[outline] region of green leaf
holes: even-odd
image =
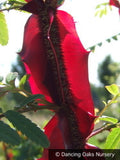
[[[29,75],[24,75],[21,79],[19,83],[19,88],[23,89],[25,84],[27,81],[29,77]]]
[[[100,13],[99,17],[101,18],[104,14],[104,9],[100,11]]]
[[[114,100],[114,102],[112,99],[111,104],[119,103],[118,102],[118,100]]]
[[[18,73],[16,72],[12,72],[8,74],[6,78],[6,83],[10,84],[14,84],[15,79],[18,77]]]
[[[20,2],[24,2],[25,3],[27,1],[23,0],[16,0]]]
[[[92,46],[89,48],[93,53],[95,51],[95,47],[97,46]]]
[[[0,122],[0,141],[2,141],[9,144],[14,145],[19,145],[20,143],[20,138],[18,134],[14,129],[10,128],[10,126],[6,124],[1,121]]]
[[[104,11],[104,15],[107,15],[107,7],[105,7]]]
[[[101,7],[101,4],[97,5],[95,9],[97,9]]]
[[[116,35],[112,37],[112,39],[117,40],[118,40],[117,36]]]
[[[49,142],[46,136],[43,131],[39,128],[38,128],[36,124],[32,123],[31,121],[21,114],[17,112],[10,110],[6,112],[5,115],[5,116],[13,125],[15,127],[28,137],[30,139],[37,144],[40,145],[45,148],[49,147]]]
[[[112,129],[112,130],[108,136],[105,144],[105,149],[116,149],[118,144],[120,143],[120,128],[116,128]]]
[[[62,5],[63,4],[65,0],[57,0],[57,5],[58,7]]]
[[[2,82],[4,78],[2,77],[4,76],[0,76],[0,82]]]
[[[109,44],[111,41],[111,39],[106,39],[106,40]]]
[[[119,94],[119,87],[115,84],[111,84],[113,85],[105,86],[105,87],[112,95],[116,95]]]
[[[2,108],[0,108],[0,113],[3,113]]]
[[[26,98],[25,99],[19,106],[20,107],[26,106],[27,104],[32,102],[37,99],[41,99],[44,98],[44,95],[38,94],[34,94],[36,95],[32,95]]]
[[[108,104],[104,101],[102,101],[104,105],[106,105]]]
[[[0,12],[0,44],[3,45],[7,45],[8,41],[8,30],[6,22],[5,15],[4,16],[3,12]]]
[[[105,116],[101,116],[103,117],[99,117],[99,120],[110,122],[114,124],[118,122],[118,119],[111,117]]]
[[[27,2],[24,0],[7,0],[10,2]]]
[[[102,42],[101,42],[97,44],[100,48],[102,46]]]

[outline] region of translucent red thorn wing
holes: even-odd
[[[64,149],[64,144],[61,132],[59,128],[58,123],[59,120],[57,116],[54,116],[48,123],[45,127],[45,129],[44,127],[46,135],[48,135],[49,140],[53,142],[50,144],[50,148],[53,149]]]
[[[39,30],[38,25],[37,17],[36,15],[32,15],[29,19],[25,27],[24,39],[22,51],[20,53],[21,56],[23,61],[25,64],[26,69],[27,73],[31,75],[29,81],[30,81],[30,85],[33,93],[35,94],[40,93],[45,95],[47,99],[51,99],[48,92],[46,88],[43,84],[44,78],[45,80],[46,66],[46,59],[45,52],[42,40],[40,28]]]
[[[75,24],[72,17],[67,13],[63,11],[58,11],[57,15],[58,19],[59,33],[60,33],[61,45],[63,53],[63,58],[67,76],[71,93],[72,93],[72,97],[73,101],[75,107],[73,107],[73,111],[76,117],[79,128],[80,133],[84,140],[89,134],[90,134],[93,128],[94,114],[94,106],[93,101],[91,95],[90,87],[88,77],[88,58],[89,52],[85,50],[76,32]],[[64,125],[63,130],[65,127]]]
[[[65,149],[62,135],[58,125],[58,121],[59,121],[57,116],[54,116],[48,123],[45,127],[44,130],[45,130],[45,134],[46,134],[51,143],[50,144],[50,149]],[[43,155],[41,159],[40,157],[40,160],[48,160],[48,149],[44,149]]]
[[[59,25],[61,41],[61,46],[62,46],[64,62],[68,79],[73,96],[74,102],[76,105],[84,110],[93,114],[94,113],[93,108],[93,103],[91,95],[90,87],[88,79],[88,54],[89,52],[85,50],[76,32],[75,25],[73,19],[70,15],[65,12],[61,11],[58,11],[58,17],[60,20],[58,21]]]

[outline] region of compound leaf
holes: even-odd
[[[37,125],[21,114],[17,112],[10,110],[6,112],[5,115],[5,116],[13,125],[15,127],[19,130],[30,139],[37,144],[40,145],[45,148],[49,147],[49,142],[46,136],[43,131],[39,128],[38,129]]]
[[[19,145],[20,143],[20,138],[17,132],[8,125],[1,121],[0,122],[0,141],[2,141],[9,144],[14,145]]]

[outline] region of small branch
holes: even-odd
[[[15,9],[20,10],[20,8],[26,4],[26,3],[15,1],[11,1],[11,3],[9,2],[10,3],[5,3],[5,5],[10,5],[10,7],[8,8],[0,9],[0,12],[7,11],[9,11],[13,9],[17,10]]]
[[[103,109],[99,114],[97,118],[96,118],[94,122],[95,122],[99,119],[98,118],[102,116],[103,114],[107,109],[118,97],[118,95],[115,96],[107,103]]]
[[[36,105],[32,105],[27,107],[22,107],[22,108],[15,110],[18,112],[23,113],[31,111],[35,111],[45,109],[52,110],[56,112],[58,109],[59,111],[59,107],[50,105],[50,106],[43,105],[41,106]]]
[[[46,105],[48,106],[44,105],[40,106],[39,105],[31,104],[30,106],[24,107],[20,107],[20,109],[17,107],[15,107],[14,111],[16,111],[20,113],[24,113],[32,111],[36,111],[45,109],[52,110],[55,112],[59,112],[58,111],[60,107],[58,106],[54,106],[54,104]],[[3,114],[5,113],[1,114],[0,115],[0,119],[6,116]]]
[[[19,6],[16,6],[8,8],[0,9],[0,12],[13,10],[13,9],[17,10],[15,9],[20,10],[21,6],[17,7]]]
[[[18,93],[26,97],[33,95],[29,92],[23,89],[22,90],[18,88],[16,90],[15,88],[15,93],[17,90]]]
[[[87,140],[92,137],[106,130],[108,130],[108,131],[113,128],[120,126],[120,123],[116,123],[116,124],[107,125],[92,132],[86,139]]]

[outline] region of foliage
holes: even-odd
[[[20,138],[16,131],[11,128],[6,124],[1,121],[0,122],[0,130],[3,132],[0,132],[0,140],[5,142],[9,144],[15,145],[19,145],[20,143]]]
[[[98,74],[101,83],[105,86],[105,85],[109,85],[116,82],[117,79],[120,73],[120,64],[117,63],[112,61],[111,57],[110,56],[109,54],[102,63],[102,64],[99,65],[99,67],[98,71],[99,75]]]
[[[20,138],[22,138],[22,140],[21,144],[22,145],[13,147],[12,153],[13,153],[15,160],[24,160],[28,159],[29,156],[29,160],[34,160],[32,159],[41,157],[42,153],[42,151],[43,151],[41,146],[37,145],[34,143],[31,142],[33,141],[27,140],[24,136]]]
[[[119,39],[120,35],[120,33],[116,34],[108,38],[103,42],[98,42],[98,43],[94,45],[89,47],[88,49],[92,51],[93,52],[95,52],[96,47],[102,47],[102,46],[105,42],[109,43],[113,41],[117,41]]]
[[[116,148],[120,141],[120,128],[113,128],[110,134],[108,135],[105,146],[106,149],[115,149]]]
[[[4,98],[4,95],[10,92],[18,93],[24,95],[25,98],[23,100],[20,105],[14,107],[12,110],[8,107],[9,110],[5,110],[4,112],[3,108],[0,108],[1,113],[0,114],[0,118],[2,118],[4,117],[3,121],[0,121],[0,131],[1,129],[0,136],[0,141],[5,142],[2,144],[6,143],[9,144],[8,147],[8,149],[10,144],[12,146],[9,148],[13,148],[13,152],[17,160],[21,158],[21,155],[24,160],[26,156],[34,155],[30,157],[33,157],[39,155],[40,157],[40,150],[42,149],[41,146],[44,147],[48,147],[49,143],[46,136],[43,132],[37,125],[27,118],[21,114],[23,112],[34,111],[46,108],[49,108],[48,105],[47,101],[44,100],[44,96],[39,94],[37,95],[31,95],[31,93],[24,90],[24,86],[27,80],[28,75],[24,75],[21,79],[19,83],[19,86],[16,87],[15,85],[15,81],[18,76],[19,75],[15,72],[11,72],[6,76],[5,81],[6,83],[2,82],[4,81],[4,78],[2,76],[1,81],[0,93],[1,93],[0,97],[1,99]],[[30,148],[30,146],[27,148],[27,143],[31,143],[31,147],[34,146],[35,150],[29,152],[29,155],[26,151],[26,149],[29,150]],[[43,105],[44,106],[39,106],[38,103],[41,99],[43,104],[47,104],[47,106]],[[19,148],[22,143],[23,143],[23,145],[20,150],[18,149],[17,150],[17,145]],[[24,143],[22,141],[23,134],[25,138]],[[19,153],[26,152],[26,154],[23,155],[25,156],[23,156]],[[38,149],[40,149],[38,154]],[[9,120],[9,124],[8,122],[7,120]],[[27,141],[26,143],[25,141],[26,139]],[[8,104],[9,103],[5,104],[8,105]],[[16,149],[15,148],[16,145]]]
[[[8,10],[8,11],[12,9],[18,9],[24,5],[25,3],[25,1],[23,0],[5,0],[7,1],[2,1],[4,2],[0,3],[0,44],[3,45],[7,45],[9,39],[8,30],[7,24],[6,21],[5,14],[3,12],[4,10]]]
[[[5,16],[3,12],[0,12],[0,44],[2,45],[6,45],[8,42],[8,30],[6,21]]]
[[[103,107],[103,103],[100,101],[105,101],[111,99],[111,95],[107,92],[108,91],[104,89],[103,86],[109,85],[115,83],[117,83],[118,77],[119,79],[120,71],[120,64],[115,62],[111,59],[110,55],[106,57],[103,62],[102,61],[100,65],[99,63],[98,71],[98,75],[100,83],[101,81],[102,86],[97,86],[96,88],[96,86],[91,84],[91,88],[94,101],[96,108],[99,108],[101,110]]]
[[[8,74],[5,79],[6,79],[6,83],[5,85],[2,81],[1,84],[2,87],[0,89],[1,94],[1,98],[3,97],[5,93],[10,92],[17,92],[24,95],[26,97],[20,105],[14,108],[14,112],[13,110],[9,110],[5,112],[0,114],[0,118],[4,117],[8,119],[14,126],[33,141],[38,144],[41,145],[43,144],[44,148],[46,146],[47,148],[48,144],[48,141],[46,137],[40,128],[39,128],[29,120],[19,113],[17,112],[24,112],[28,111],[33,110],[35,111],[40,109],[43,108],[49,108],[48,106],[46,107],[45,105],[43,106],[39,106],[38,103],[41,99],[43,104],[46,103],[48,103],[44,100],[44,96],[39,94],[37,95],[31,95],[31,93],[26,93],[28,92],[24,91],[24,85],[27,80],[26,76],[23,76],[21,79],[18,87],[15,86],[15,79],[16,79],[18,75],[16,72],[12,73],[12,72]],[[3,141],[13,145],[21,143],[20,142],[19,137],[15,131],[6,124],[1,121],[2,132],[0,133],[0,137],[1,141]],[[10,134],[4,134],[8,132]],[[1,111],[2,113],[2,108]],[[38,98],[39,100],[37,100]],[[29,107],[30,105],[30,109]],[[12,140],[13,138],[13,142]]]
[[[46,136],[45,135],[42,130],[41,130],[33,123],[28,119],[24,117],[24,116],[17,112],[10,110],[5,113],[4,114],[7,119],[12,123],[15,128],[20,131],[30,139],[37,144],[40,145],[45,148],[49,146],[49,143]]]
[[[7,154],[10,150],[14,156],[15,160],[24,160],[29,158],[29,160],[40,157],[42,152],[43,148],[47,148],[49,146],[49,142],[46,136],[42,130],[34,123],[29,119],[25,117],[22,113],[33,111],[43,110],[44,109],[57,111],[59,107],[45,100],[44,95],[36,94],[37,95],[32,95],[29,90],[26,90],[25,86],[29,78],[29,75],[24,75],[20,67],[22,66],[18,65],[14,67],[14,72],[9,73],[5,79],[0,75],[0,98],[1,102],[10,93],[14,93],[18,95],[22,95],[19,105],[13,107],[13,103],[12,108],[6,107],[6,109],[3,108],[3,103],[1,103],[0,110],[0,140],[4,147],[4,151],[6,152],[5,148],[7,148]],[[109,108],[110,111],[110,106],[114,104],[119,106],[120,94],[120,90],[119,86],[115,84],[117,78],[119,73],[120,73],[119,64],[112,61],[109,55],[105,60],[100,66],[98,72],[100,81],[107,87],[105,87],[109,94],[104,102],[104,108],[101,107],[98,116],[95,120],[96,128],[91,134],[88,138],[89,142],[93,142],[93,144],[97,145],[103,149],[114,149],[119,148],[120,144],[120,123],[118,118],[112,117],[104,115]],[[0,31],[0,45],[6,45],[8,41],[8,31],[6,22],[5,17],[3,13],[4,10],[18,9],[25,4],[25,0],[10,0],[0,3],[0,8],[2,12],[0,12],[0,27],[2,28]],[[107,14],[107,7],[108,3],[104,3],[96,7],[97,10],[96,15],[102,16]],[[105,93],[102,88],[97,88],[97,92],[105,97]],[[109,42],[113,39],[116,41],[119,34],[107,39],[106,41]],[[94,50],[96,46],[102,47],[102,41],[94,46],[90,47],[91,50]],[[18,77],[19,76],[19,84],[20,85],[16,86],[15,82]],[[94,141],[94,140],[97,135],[100,143]],[[104,134],[102,141],[100,138],[103,131],[103,136]],[[62,5],[60,4],[64,1],[58,1],[58,5]],[[8,102],[4,105],[6,106],[9,104]],[[107,141],[103,144],[101,142],[103,141]],[[101,10],[102,6],[106,7]],[[44,104],[39,106],[39,103]],[[95,89],[93,85],[93,92]],[[101,104],[100,102],[99,106],[100,108]],[[97,127],[98,124],[101,127]],[[108,97],[110,100],[108,101]],[[95,91],[94,93],[95,96]]]
[[[102,3],[96,6],[96,11],[95,16],[100,16],[98,17],[102,18],[102,16],[107,15],[108,11],[110,10],[111,12],[112,8],[107,1],[106,3]]]
[[[95,9],[96,9],[95,16],[99,16],[97,17],[101,18],[106,15],[107,15],[109,11],[112,11],[112,6],[108,4],[110,3],[108,2],[103,2],[105,3],[98,4]],[[93,52],[95,52],[96,47],[101,47],[105,41],[106,42],[108,42],[109,43],[113,41],[113,40],[117,41],[119,39],[120,33],[113,35],[105,40],[104,42],[99,42],[98,43],[94,45],[89,47],[88,49],[89,49]]]
[[[103,86],[109,85],[117,82],[118,77],[119,79],[120,71],[120,64],[115,62],[112,60],[110,55],[108,55],[100,65],[99,63],[98,72],[98,76],[100,81]],[[107,91],[102,88],[102,90],[103,90],[101,95],[102,100],[108,100],[112,97],[111,96]],[[104,96],[103,98],[102,96],[103,94]]]

